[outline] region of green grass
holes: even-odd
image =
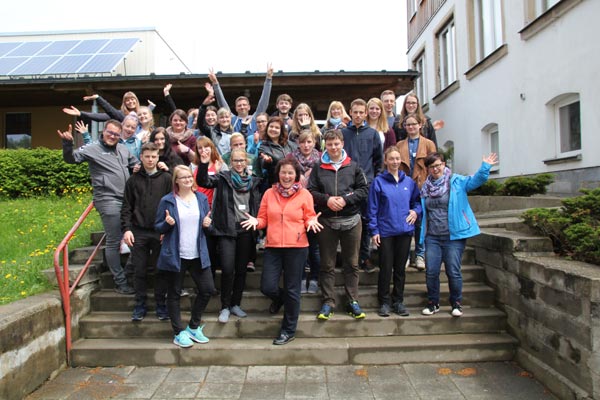
[[[53,257],[55,249],[91,201],[91,194],[84,191],[69,194],[63,197],[45,197],[10,200],[0,200],[0,305],[53,289],[41,271],[45,269],[53,268]],[[70,249],[90,244],[90,232],[102,230],[101,222],[97,212],[93,210],[85,221],[69,244]]]

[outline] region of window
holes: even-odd
[[[581,149],[581,129],[580,106],[579,95],[570,95],[555,103],[555,121],[557,141],[557,146],[560,155],[568,155],[571,153],[578,153]]]
[[[409,20],[417,13],[418,7],[417,0],[408,0],[407,4],[408,6],[408,12]]]
[[[500,158],[499,137],[499,133],[498,124],[494,123],[490,123],[482,129],[482,133],[484,136],[483,141],[484,145],[483,154],[496,153],[498,157],[498,163],[492,166],[491,171],[498,171],[500,167]]]
[[[6,113],[5,118],[5,138],[6,148],[11,149],[18,149],[20,148],[31,149],[31,113]]]
[[[535,6],[534,4],[535,13],[535,17],[537,17],[544,13],[551,8],[556,4],[562,0],[535,0]]]
[[[423,50],[414,62],[414,69],[420,73],[420,74],[415,83],[415,87],[416,93],[422,105],[428,104],[427,93],[426,71],[425,60],[425,53]]]
[[[473,0],[473,28],[474,58],[473,63],[477,63],[482,60],[493,52],[503,44],[502,2],[498,1],[480,0]]]
[[[451,20],[437,33],[438,51],[439,91],[443,90],[455,81],[456,81],[456,70],[455,25],[453,20]]]

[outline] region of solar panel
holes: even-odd
[[[17,57],[20,56],[24,56],[28,57],[36,55],[40,50],[47,46],[51,42],[26,42],[21,46],[12,51],[9,55]]]
[[[42,56],[49,55],[56,55],[61,56],[67,53],[81,41],[77,40],[70,40],[68,41],[57,41],[53,42],[47,47],[42,50],[38,55]]]
[[[11,42],[9,43],[0,43],[0,57],[5,55],[6,54],[11,51],[18,46],[22,44],[22,42]]]
[[[22,63],[26,61],[29,58],[25,57],[17,57],[13,58],[0,58],[0,74],[3,75],[9,75],[10,72]]]
[[[59,56],[48,56],[44,57],[30,57],[27,61],[11,72],[11,75],[36,75],[43,74],[46,69],[60,58]]]
[[[138,39],[124,38],[126,39],[114,39],[110,41],[110,43],[99,52],[103,54],[112,53],[126,53],[140,40]]]
[[[0,75],[8,76],[19,75],[75,74],[82,73],[108,73],[113,72],[126,55],[140,39],[136,38],[116,38],[114,39],[97,39],[30,42],[12,42],[0,43]]]

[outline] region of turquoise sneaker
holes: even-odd
[[[205,325],[202,325],[195,329],[190,328],[189,324],[185,331],[188,335],[191,340],[198,343],[207,343],[209,342],[209,338],[208,338],[204,335],[202,330],[204,326]]]
[[[193,346],[193,342],[190,338],[189,333],[185,330],[184,330],[174,337],[173,343],[178,346],[184,348],[188,348]]]

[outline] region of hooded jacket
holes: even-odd
[[[123,200],[125,186],[126,182],[130,175],[129,170],[139,163],[136,157],[131,154],[123,144],[118,143],[114,146],[109,146],[102,140],[83,146],[77,150],[73,150],[73,141],[62,139],[63,155],[64,162],[71,164],[87,162],[89,169],[93,191],[93,198],[94,202],[111,199]]]
[[[368,205],[368,225],[370,237],[378,234],[382,237],[388,237],[402,235],[412,235],[415,228],[414,224],[407,223],[406,220],[410,210],[414,210],[419,217],[421,215],[420,192],[415,182],[401,171],[398,172],[399,179],[396,183],[394,176],[386,171],[376,177],[372,183],[369,190]]]

